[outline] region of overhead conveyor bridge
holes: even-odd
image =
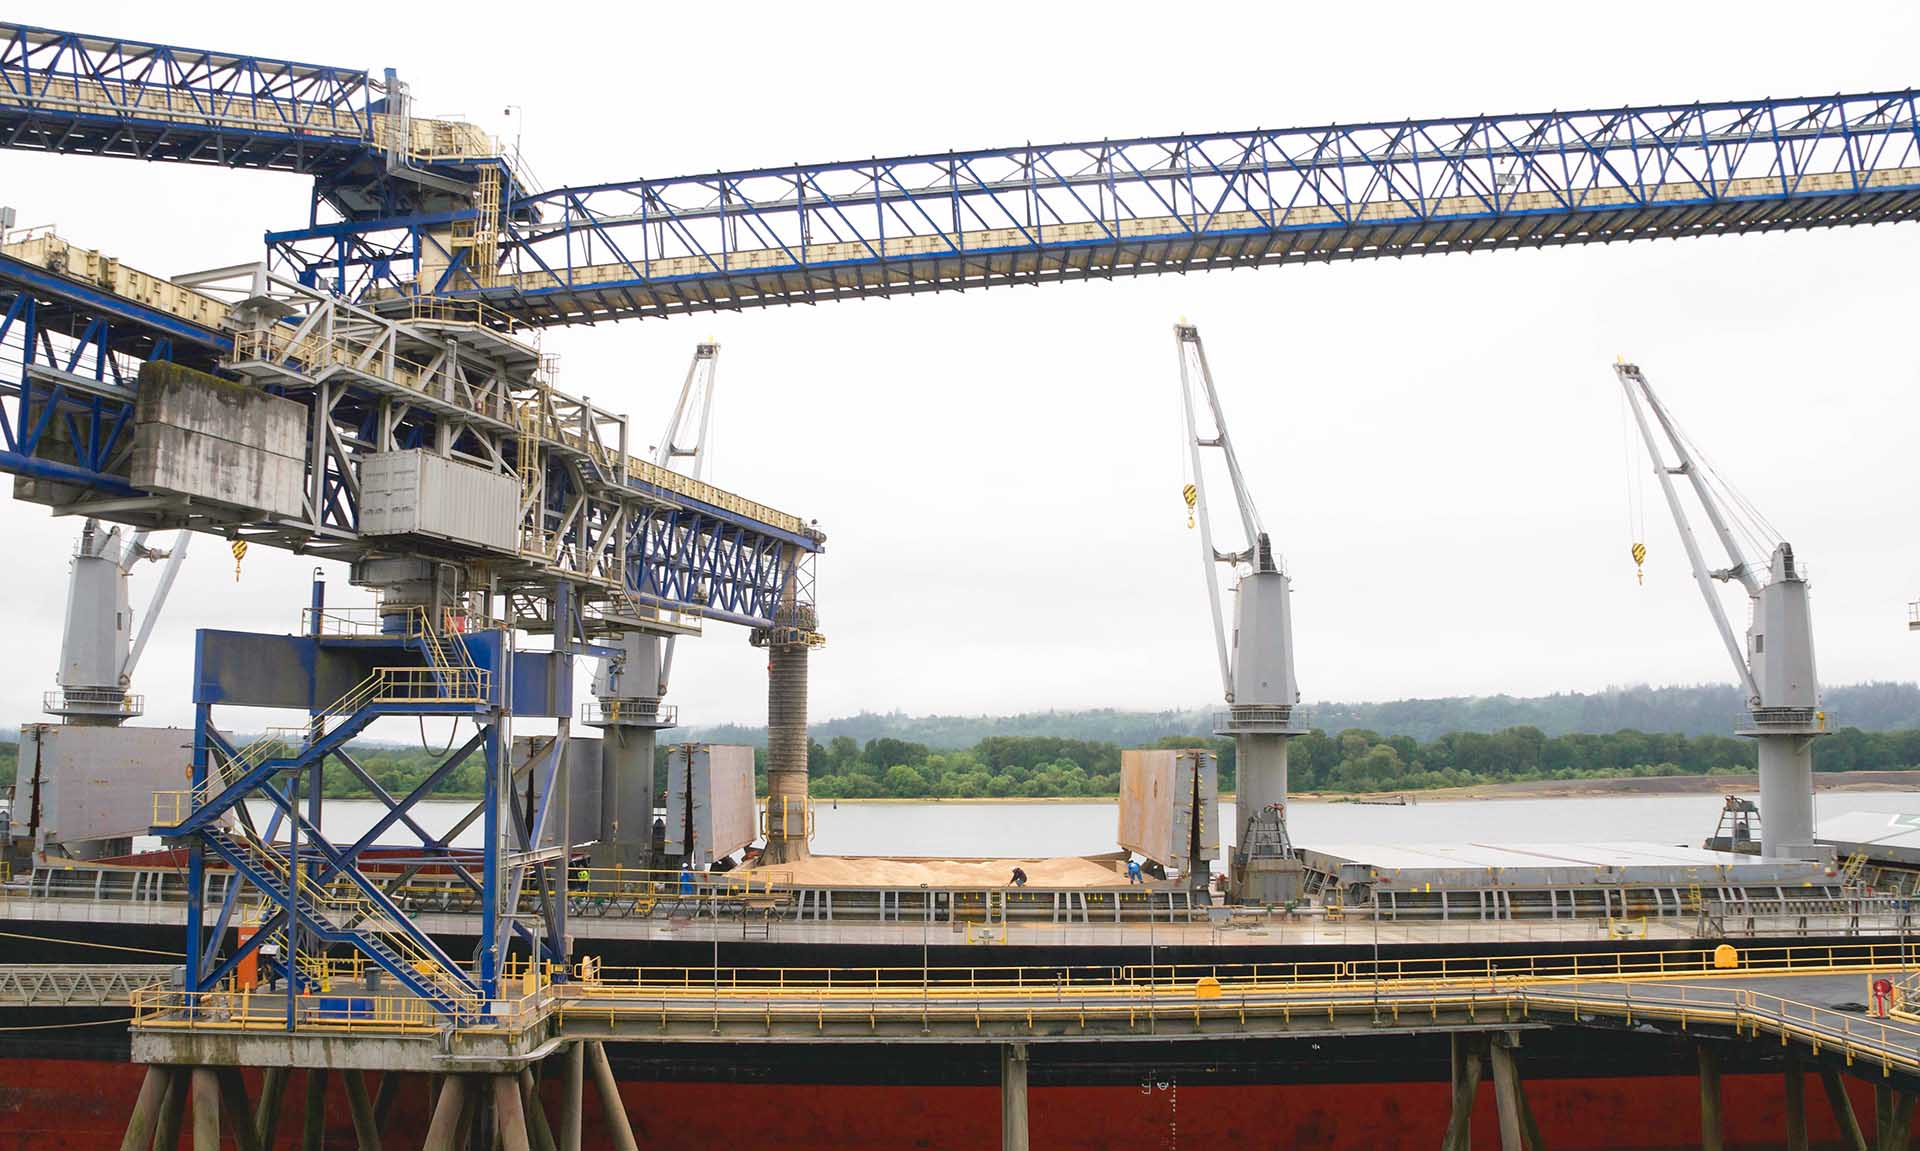
[[[1920,120],[1912,89],[1783,99],[1705,102],[1123,138],[769,167],[539,189],[516,154],[471,124],[412,118],[405,86],[395,75],[0,23],[0,147],[290,171],[314,178],[314,212],[303,226],[269,234],[269,261],[278,274],[384,310],[405,313],[418,296],[484,300],[506,324],[546,325],[990,286],[1237,267],[1871,224],[1911,219],[1920,203]]]

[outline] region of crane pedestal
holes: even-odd
[[[1757,710],[1748,725],[1743,726],[1736,734],[1754,738],[1757,743],[1761,817],[1761,854],[1767,858],[1806,858],[1817,854],[1813,813],[1812,740],[1825,732],[1819,713],[1797,713],[1780,718]]]
[[[1236,831],[1229,873],[1229,900],[1234,903],[1266,905],[1283,904],[1300,898],[1303,882],[1303,865],[1291,849],[1285,815],[1288,787],[1288,741],[1306,730],[1293,724],[1291,707],[1246,705],[1215,715],[1215,734],[1233,735],[1236,745]]]

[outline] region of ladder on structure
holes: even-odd
[[[497,164],[485,164],[477,169],[474,193],[476,215],[470,220],[455,221],[452,241],[454,248],[467,250],[467,270],[479,287],[491,287],[497,278],[501,198],[501,174]]]

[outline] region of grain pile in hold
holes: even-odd
[[[1125,885],[1127,881],[1122,867],[1113,860],[1070,857],[1039,859],[952,859],[880,857],[818,857],[742,870],[741,874],[802,886],[835,887],[916,887],[923,883],[935,888],[1008,886],[1013,867],[1026,871],[1029,886],[1075,888]]]

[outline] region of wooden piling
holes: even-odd
[[[505,1151],[531,1151],[526,1119],[522,1104],[521,1084],[519,1075],[492,1075],[493,1107],[497,1145]]]
[[[448,1076],[443,1081],[435,1099],[424,1151],[456,1151],[458,1131],[464,1110],[464,1084],[459,1076]]]
[[[193,1151],[220,1151],[220,1119],[221,1109],[218,1080],[212,1068],[196,1067],[191,1072]]]
[[[561,1125],[558,1151],[581,1151],[581,1141],[585,1045],[582,1041],[577,1041],[567,1046],[561,1109]]]
[[[274,1146],[284,1091],[289,1075],[288,1069],[284,1067],[268,1067],[263,1074],[262,1090],[255,1109],[254,1129],[260,1146],[270,1150]]]
[[[230,1127],[236,1151],[262,1151],[254,1124],[254,1116],[247,1102],[244,1080],[238,1067],[222,1067],[215,1072],[218,1083],[221,1107],[226,1124]]]
[[[614,1142],[615,1151],[638,1151],[637,1144],[603,1045],[597,1041],[592,1043],[588,1055],[608,1126]]]
[[[462,1151],[471,1151],[474,1146],[474,1129],[479,1107],[479,1085],[467,1082],[465,1076],[448,1076],[449,1085],[457,1079],[462,1083],[462,1103],[455,1138],[455,1147]]]
[[[1722,1110],[1722,1080],[1718,1049],[1705,1043],[1696,1046],[1699,1078],[1701,1137],[1702,1151],[1724,1151],[1724,1122]]]
[[[1824,1065],[1819,1068],[1819,1075],[1829,1104],[1838,1124],[1847,1151],[1870,1151],[1868,1144],[1838,1068]]]
[[[166,1069],[158,1065],[148,1065],[121,1143],[121,1151],[146,1151],[153,1146],[156,1125],[161,1107],[168,1088],[168,1075]]]
[[[1483,1060],[1473,1039],[1456,1035],[1454,1039],[1452,1107],[1448,1126],[1442,1145],[1443,1151],[1467,1151],[1470,1146],[1470,1118],[1483,1072]]]
[[[402,1073],[395,1071],[387,1071],[382,1073],[373,1104],[373,1115],[375,1126],[383,1130],[386,1126],[399,1089],[404,1085],[405,1077]],[[427,1103],[431,1108],[432,1102],[431,1095]]]
[[[553,1134],[538,1089],[538,1082],[531,1069],[523,1068],[518,1078],[529,1139],[534,1151],[557,1151]]]
[[[1908,1092],[1887,1088],[1887,1094],[1891,1096],[1888,1107],[1887,1120],[1881,1132],[1879,1145],[1882,1151],[1907,1151],[1911,1140],[1911,1124],[1916,1097]]]
[[[306,1073],[302,1143],[302,1151],[323,1151],[325,1116],[325,1098],[328,1085],[329,1073],[327,1069],[309,1069]]]
[[[153,1151],[176,1151],[179,1141],[182,1116],[186,1108],[188,1072],[181,1068],[168,1068],[168,1087],[162,1101],[154,1135]]]
[[[358,1151],[381,1151],[381,1139],[380,1132],[368,1094],[363,1073],[357,1070],[343,1072],[352,1121],[354,1126]]]
[[[1001,1067],[1002,1151],[1029,1151],[1028,1054],[1025,1043],[1007,1043],[1001,1045]]]
[[[1498,1041],[1489,1046],[1493,1073],[1502,1151],[1527,1151],[1521,1114],[1522,1105],[1516,1067],[1511,1049]]]
[[[1786,1124],[1786,1151],[1808,1151],[1805,1105],[1805,1088],[1803,1067],[1797,1054],[1789,1052],[1786,1063],[1785,1080]]]

